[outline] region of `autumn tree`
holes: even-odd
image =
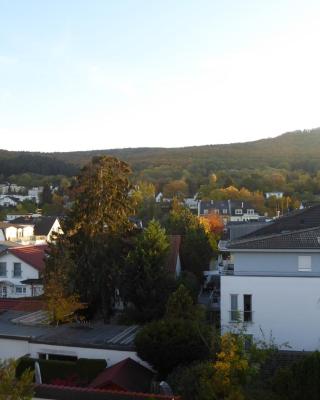
[[[157,221],[152,220],[144,231],[139,234],[134,241],[133,246],[126,259],[122,282],[122,294],[125,301],[134,307],[134,317],[140,321],[148,321],[159,318],[164,314],[166,301],[175,284],[173,279],[168,270],[167,263],[167,259],[169,247],[169,242],[165,232]]]
[[[92,309],[101,311],[105,320],[109,317],[113,307],[116,287],[119,283],[119,274],[123,258],[128,246],[128,236],[132,228],[129,217],[133,209],[130,195],[131,185],[129,181],[130,168],[127,164],[113,157],[97,157],[82,169],[72,188],[74,201],[71,209],[67,215],[62,228],[64,233],[57,241],[58,252],[53,252],[49,258],[48,270],[53,269],[60,261],[61,254],[65,253],[68,266],[68,281],[70,285],[70,294],[79,294],[81,301],[88,304]]]
[[[206,233],[211,234],[209,233],[217,234],[221,234],[223,231],[225,225],[221,216],[217,214],[208,214],[207,216],[203,216],[199,218],[200,222],[203,226],[206,232]]]
[[[171,198],[175,197],[179,198],[183,198],[187,195],[189,190],[188,185],[183,179],[179,180],[175,180],[168,183],[163,187],[163,191],[164,197],[168,197]]]
[[[16,369],[17,363],[13,360],[8,360],[4,361],[0,361],[0,400],[31,400],[34,394],[33,373],[29,370],[24,371],[19,378],[16,375]]]

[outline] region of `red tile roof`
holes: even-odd
[[[93,388],[107,389],[115,387],[119,388],[119,390],[141,392],[150,392],[151,383],[154,373],[149,369],[143,366],[130,358],[126,358],[126,359],[106,369],[97,376],[89,386]]]
[[[37,385],[35,387],[36,396],[39,397],[53,398],[57,400],[64,399],[76,399],[91,400],[95,399],[104,400],[117,400],[115,399],[124,400],[148,400],[152,399],[159,400],[182,400],[180,396],[163,395],[146,393],[128,392],[121,392],[109,390],[105,390],[89,388],[72,387],[51,385],[47,384],[43,384]]]
[[[176,274],[176,266],[181,244],[181,236],[179,235],[171,235],[169,236],[170,246],[167,264],[169,272],[173,274]]]
[[[44,271],[45,265],[44,259],[45,257],[45,250],[49,247],[46,245],[36,245],[32,246],[28,246],[9,248],[7,251],[17,257],[21,260],[30,265],[36,269],[40,272]]]
[[[41,310],[45,309],[45,303],[39,300],[17,299],[0,299],[0,310],[12,310],[19,311],[32,312]]]

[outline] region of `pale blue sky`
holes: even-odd
[[[318,95],[320,91],[320,58],[319,54],[320,32],[320,1],[250,0],[53,0],[0,0],[0,148],[22,150],[60,151],[143,146],[184,146],[242,141],[277,135],[286,131],[320,126]]]

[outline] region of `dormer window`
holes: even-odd
[[[223,209],[223,214],[228,214],[228,209]]]
[[[242,215],[243,213],[242,209],[235,209],[235,214],[238,215]]]
[[[214,209],[213,212],[215,214],[219,214],[219,209]]]
[[[247,209],[247,214],[252,215],[254,214],[254,209]]]

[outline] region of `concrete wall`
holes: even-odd
[[[277,275],[292,276],[320,276],[320,253],[304,252],[288,252],[282,251],[280,252],[232,252],[235,272],[236,275],[268,275],[273,276]],[[308,272],[304,272],[298,271],[298,256],[311,256],[311,265],[312,271]]]
[[[271,334],[278,345],[288,342],[292,350],[305,350],[312,351],[320,348],[320,278],[316,277],[311,278],[305,277],[264,277],[242,276],[221,276],[221,324],[223,332],[234,329],[236,324],[230,322],[230,294],[238,294],[238,303],[239,311],[243,311],[243,294],[252,294],[253,323],[246,323],[247,333],[252,335],[257,339],[269,338]]]

